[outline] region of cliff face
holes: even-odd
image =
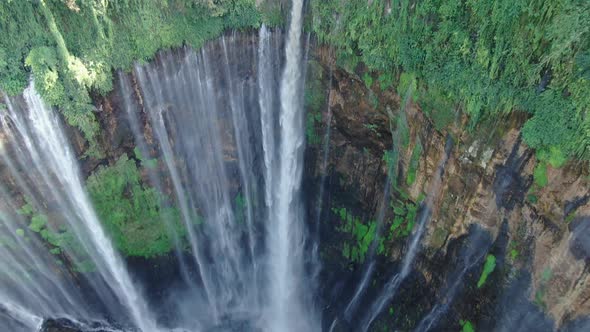
[[[408,249],[408,238],[415,224],[410,219],[422,210],[425,195],[432,195],[431,212],[413,270],[388,308],[378,319],[377,324],[412,329],[437,305],[447,301],[450,287],[460,271],[462,288],[439,323],[441,329],[460,329],[460,320],[469,320],[481,330],[549,329],[553,326],[567,328],[575,326],[590,313],[590,246],[590,192],[588,168],[586,164],[570,164],[558,169],[547,167],[546,186],[535,185],[534,174],[537,163],[533,151],[522,144],[520,129],[525,116],[516,114],[499,123],[484,123],[471,132],[459,130],[459,123],[468,121],[458,113],[455,124],[440,132],[421,110],[419,100],[406,102],[390,88],[382,92],[375,83],[370,90],[359,77],[335,66],[328,50],[318,48],[311,51],[312,64],[308,70],[308,87],[311,83],[323,101],[319,107],[308,107],[308,141],[304,179],[309,228],[312,236],[319,235],[322,270],[320,276],[321,300],[326,304],[324,328],[329,327],[333,317],[340,317],[361,279],[372,251],[366,237],[360,238],[350,229],[339,211],[354,217],[353,225],[378,223],[381,206],[385,206],[382,226],[377,230],[384,242],[376,255],[376,272],[370,281],[362,304],[370,304],[399,265]],[[86,177],[100,165],[113,164],[122,153],[132,156],[135,145],[132,131],[125,118],[121,93],[117,90],[106,97],[94,96],[101,128],[99,141],[105,152],[103,159],[82,158],[82,171]],[[131,265],[147,279],[148,292],[156,294],[176,277],[172,272],[158,278],[158,266],[168,266],[175,263],[131,260]],[[496,256],[496,267],[482,287],[476,287],[486,259],[482,257],[468,270],[462,257],[473,247],[483,248],[483,253]],[[229,133],[224,139],[224,158],[232,177],[237,178],[235,145]],[[449,136],[454,141],[440,186],[432,186]],[[152,129],[142,112],[140,122],[152,157],[156,158],[161,154],[152,140]],[[81,158],[87,146],[77,130],[69,130],[70,140]],[[393,224],[400,213],[392,207],[403,202],[405,219],[400,228],[394,229]],[[243,37],[244,50],[255,48],[255,37]],[[336,330],[355,329],[341,318]],[[162,178],[166,194],[173,194],[169,180]],[[474,224],[486,234],[473,240]],[[254,68],[244,66],[244,77],[256,75]],[[140,106],[141,96],[135,82],[133,97]],[[392,196],[383,197],[392,181],[395,185]],[[344,244],[356,248],[344,252]],[[330,135],[326,142],[325,132],[329,127]]]
[[[383,157],[387,150],[393,149],[400,158],[393,179],[411,201],[418,202],[431,188],[431,183],[444,150],[447,134],[453,139],[454,143],[441,185],[433,195],[432,213],[422,244],[424,248],[416,266],[427,285],[421,285],[427,288],[445,281],[442,274],[453,259],[448,257],[452,247],[467,234],[471,224],[476,224],[484,228],[495,241],[489,252],[497,257],[494,276],[480,292],[469,290],[454,304],[457,311],[469,303],[477,305],[462,312],[455,311],[456,321],[448,324],[456,326],[461,318],[493,327],[492,314],[498,322],[514,320],[507,312],[518,309],[506,307],[501,297],[509,296],[510,286],[523,275],[530,275],[530,286],[524,286],[523,296],[555,321],[556,326],[563,326],[566,321],[577,319],[590,313],[590,274],[588,270],[590,229],[587,224],[590,211],[588,168],[586,164],[570,164],[558,169],[547,167],[547,183],[543,186],[536,184],[533,175],[537,163],[534,152],[522,144],[520,130],[524,117],[516,113],[499,123],[483,123],[471,132],[458,130],[458,122],[468,121],[457,114],[454,125],[440,132],[420,109],[420,101],[411,100],[406,104],[390,89],[382,92],[376,83],[370,89],[358,77],[334,66],[327,50],[318,49],[315,58],[321,65],[321,75],[311,75],[310,79],[323,80],[329,93],[317,131],[324,133],[329,125],[331,129],[327,162],[327,194],[324,210],[345,204],[367,218],[377,218],[386,183],[387,167]],[[337,257],[338,241],[329,239],[341,233],[342,221],[337,215],[323,213],[322,235],[328,244],[325,250]],[[322,176],[324,147],[319,144],[308,148],[309,184],[318,183]],[[380,259],[386,262],[400,262],[406,250],[405,237],[391,242]],[[407,118],[407,133],[393,148],[392,132],[399,136],[403,128],[398,119]],[[394,212],[387,209],[384,229],[391,227]],[[411,158],[417,144],[422,144],[418,165]],[[362,264],[352,264],[353,275],[363,268]],[[383,263],[380,274],[388,274],[390,269]],[[445,295],[435,291],[440,301]],[[437,301],[431,301],[424,306],[433,306]],[[435,262],[446,256],[449,261]]]

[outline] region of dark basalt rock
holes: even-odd
[[[95,332],[137,332],[132,330],[125,330],[107,323],[99,322],[76,322],[72,320],[64,318],[57,318],[55,319],[51,318],[45,320],[42,325],[40,332],[86,332],[90,331]]]

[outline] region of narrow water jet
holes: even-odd
[[[453,139],[448,135],[445,148],[437,169],[429,186],[428,194],[422,206],[422,210],[418,217],[418,228],[410,237],[407,250],[402,260],[401,268],[398,272],[391,276],[377,297],[370,306],[368,311],[361,321],[360,328],[363,331],[367,331],[374,320],[383,310],[387,304],[396,294],[401,284],[409,274],[411,272],[411,268],[420,248],[420,241],[425,230],[425,226],[430,218],[433,204],[439,194],[445,167],[450,155],[453,145]]]
[[[441,290],[442,296],[427,315],[423,318],[415,329],[415,332],[425,332],[430,330],[435,327],[441,316],[447,313],[455,298],[461,290],[464,283],[465,275],[482,261],[489,249],[492,243],[491,238],[486,231],[477,225],[474,225],[472,231],[467,237],[465,247],[459,254],[461,255],[456,271],[449,276],[446,289]]]

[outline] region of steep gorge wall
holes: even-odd
[[[369,89],[357,76],[334,66],[328,50],[317,48],[312,51],[314,65],[309,67],[310,81],[319,80],[325,102],[311,126],[320,139],[307,144],[305,186],[310,227],[319,217],[323,265],[323,302],[346,301],[335,293],[348,294],[363,270],[363,263],[342,257],[342,242],[351,242],[350,235],[342,230],[342,222],[331,208],[345,208],[366,223],[376,218],[386,184],[388,163],[383,157],[394,141],[390,129],[399,127],[396,121],[404,111],[408,130],[407,141],[398,145],[399,162],[396,174],[397,184],[408,197],[403,199],[418,204],[430,186],[445,147],[446,135],[453,137],[454,146],[440,187],[437,194],[416,270],[395,302],[410,317],[404,326],[411,327],[443,296],[439,291],[456,262],[471,224],[478,224],[488,231],[495,240],[490,252],[497,256],[497,266],[485,287],[479,291],[473,284],[453,306],[454,314],[442,324],[449,328],[458,328],[457,316],[493,328],[496,319],[505,319],[501,307],[515,280],[530,274],[530,291],[528,281],[522,285],[526,297],[561,326],[590,314],[589,256],[590,220],[588,165],[569,164],[560,169],[548,168],[546,186],[535,185],[533,173],[537,164],[533,153],[520,139],[521,115],[515,115],[498,123],[483,124],[472,132],[462,131],[453,126],[441,133],[421,110],[419,100],[404,107],[401,98],[392,90],[380,91],[376,85]],[[93,96],[100,127],[99,143],[105,153],[102,159],[82,158],[87,147],[77,129],[68,129],[68,135],[82,161],[82,170],[86,178],[100,165],[111,165],[124,153],[132,157],[135,146],[133,135],[125,118],[120,90],[116,89],[107,96]],[[407,235],[387,240],[384,252],[379,257],[379,270],[373,285],[383,283],[405,252]],[[224,147],[225,163],[237,177],[235,150],[230,135],[226,135]],[[329,124],[331,130],[326,174],[323,165],[323,136]],[[317,216],[318,187],[326,175],[322,214]],[[246,35],[240,38],[244,50],[255,48],[256,37]],[[413,166],[412,155],[418,142],[423,146],[417,167]],[[152,130],[142,113],[143,132],[148,143]],[[386,209],[384,232],[394,219],[393,209]],[[245,66],[241,69],[245,80],[256,73],[253,67]],[[465,279],[475,284],[481,268]],[[133,97],[141,105],[139,89],[135,84]],[[151,157],[159,157],[158,147],[153,145]],[[407,181],[408,173],[415,171],[415,180]],[[170,182],[164,186],[171,195]],[[459,115],[456,122],[467,121]],[[153,283],[167,282],[163,278]],[[328,118],[327,105],[332,113]],[[376,287],[368,291],[373,295]]]
[[[418,202],[428,189],[445,146],[445,136],[450,135],[455,143],[432,212],[423,241],[424,251],[417,266],[427,284],[438,284],[447,262],[438,262],[449,250],[449,246],[466,234],[471,224],[479,224],[497,240],[489,253],[497,255],[496,277],[480,292],[471,292],[474,297],[489,297],[478,304],[489,302],[487,306],[459,314],[460,318],[477,322],[486,320],[486,315],[496,315],[495,319],[508,321],[511,317],[502,317],[501,298],[509,291],[508,285],[522,275],[531,273],[531,288],[523,291],[527,297],[561,326],[567,321],[590,314],[590,281],[588,241],[590,234],[587,222],[590,211],[588,164],[570,164],[558,169],[547,167],[547,185],[537,185],[533,175],[536,165],[535,153],[522,143],[520,129],[525,117],[516,113],[496,123],[483,123],[472,131],[462,131],[459,122],[468,120],[458,114],[455,125],[440,132],[419,108],[420,101],[410,101],[405,108],[400,97],[390,89],[382,92],[376,83],[370,90],[359,77],[334,66],[328,50],[319,48],[314,55],[321,73],[310,78],[322,80],[328,91],[327,104],[321,109],[322,121],[315,127],[323,134],[329,125],[332,131],[329,144],[327,197],[324,210],[345,205],[366,221],[376,218],[386,183],[387,167],[383,157],[386,151],[393,149],[388,112],[394,113],[393,122],[404,112],[409,132],[407,144],[398,144],[399,163],[396,182],[413,202]],[[340,240],[329,240],[341,233],[343,221],[336,214],[324,213],[322,217],[323,236],[330,247],[324,249],[336,258],[341,248]],[[309,184],[319,183],[323,167],[322,163],[323,147],[318,144],[310,146],[308,153]],[[388,245],[383,259],[392,263],[400,261],[405,250],[405,237]],[[414,181],[407,181],[408,173],[412,171],[412,152],[418,141],[423,145]],[[468,309],[467,303],[476,304],[478,300],[465,296],[458,303],[456,308]],[[389,209],[386,214],[384,229],[390,228],[394,212]],[[364,267],[361,263],[350,264],[355,274]],[[381,274],[390,273],[384,265]],[[520,310],[514,306],[505,312]],[[332,115],[328,120],[328,106]],[[496,312],[482,312],[491,309]]]

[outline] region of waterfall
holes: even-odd
[[[466,273],[480,263],[491,245],[491,238],[479,225],[473,225],[473,231],[467,236],[465,247],[460,254],[461,255],[457,269],[448,279],[449,286],[442,292],[444,295],[434,306],[431,310],[419,323],[415,330],[417,332],[426,332],[436,325],[441,316],[446,313],[455,298],[462,288]]]
[[[305,231],[302,216],[302,208],[299,196],[303,171],[304,121],[301,102],[302,80],[302,45],[301,40],[302,30],[303,0],[294,0],[292,4],[291,19],[286,42],[286,62],[280,86],[280,137],[278,151],[278,173],[273,182],[275,190],[272,197],[270,217],[268,221],[268,242],[270,273],[270,317],[270,331],[309,331],[317,329],[303,302],[304,254]],[[266,169],[274,169],[272,162]]]
[[[422,206],[422,210],[418,217],[417,230],[411,235],[406,253],[402,260],[402,265],[400,271],[390,277],[383,289],[369,307],[367,314],[361,321],[360,327],[362,331],[367,331],[372,323],[383,310],[390,299],[394,297],[401,284],[411,271],[411,267],[418,253],[420,241],[425,230],[427,222],[430,218],[432,206],[440,190],[445,167],[450,155],[453,144],[452,138],[448,136],[444,151],[438,167],[429,186],[428,194]]]
[[[41,317],[37,316],[30,312],[26,309],[16,304],[8,302],[3,298],[3,300],[0,304],[0,316],[5,315],[12,320],[16,321],[21,326],[17,327],[13,327],[13,329],[20,329],[20,327],[24,327],[30,331],[38,331],[41,327],[43,320]],[[10,323],[6,322],[5,327]]]
[[[219,324],[225,316],[240,313],[256,316],[259,309],[253,303],[257,303],[257,270],[255,216],[254,206],[259,206],[254,197],[257,187],[252,170],[258,167],[253,164],[254,149],[248,126],[250,121],[244,111],[244,104],[252,107],[251,96],[255,94],[255,87],[249,82],[240,82],[236,68],[230,68],[228,62],[235,63],[237,55],[230,52],[230,48],[223,39],[221,45],[214,43],[208,45],[198,53],[186,48],[180,58],[175,58],[170,52],[161,54],[156,64],[135,67],[135,76],[142,94],[143,105],[162,156],[167,175],[170,179],[188,234],[190,246],[198,271],[200,287],[202,291],[201,301],[206,311],[192,316],[204,324]],[[236,160],[243,197],[245,201],[243,222],[238,220],[232,202],[233,190],[226,166],[227,158]],[[227,139],[233,140],[237,151],[227,151]],[[241,245],[244,237],[249,250],[243,251]],[[212,58],[213,52],[221,52],[221,59]],[[223,120],[226,115],[231,119],[230,124]],[[221,75],[212,68],[222,68]]]
[[[67,139],[76,135],[62,130],[58,113],[44,106],[32,83],[22,99],[6,97],[7,110],[0,114],[1,167],[10,170],[10,185],[0,187],[0,244],[10,241],[11,246],[0,245],[0,261],[13,272],[0,285],[0,322],[6,315],[19,324],[32,325],[42,318],[50,322],[61,319],[75,326],[91,326],[93,322],[114,323],[117,328],[149,332],[177,329],[193,331],[210,330],[319,331],[319,325],[312,299],[318,262],[314,240],[308,241],[301,192],[305,141],[304,128],[303,87],[304,82],[302,32],[303,0],[294,0],[289,33],[275,32],[263,25],[257,38],[234,32],[208,43],[198,52],[187,47],[174,51],[163,51],[149,64],[135,64],[131,73],[118,72],[112,106],[117,120],[113,130],[122,130],[134,144],[133,157],[125,147],[113,147],[108,156],[97,162],[108,164],[124,153],[140,167],[142,184],[168,197],[177,210],[174,220],[162,213],[160,221],[172,242],[170,258],[177,260],[179,286],[145,297],[130,274],[136,271],[127,267],[100,221],[85,190],[79,163]],[[65,232],[54,218],[74,232],[66,234],[82,249],[47,252],[47,241],[30,229],[30,214],[52,215],[43,225],[55,232]],[[13,197],[13,190],[18,190],[31,206],[27,216],[16,213],[22,206],[21,196]],[[166,313],[153,317],[149,307],[161,306]],[[28,276],[32,282],[19,282],[18,274]],[[75,269],[86,265],[94,274]],[[242,42],[253,46],[244,52]],[[183,225],[182,231],[177,231],[175,221]]]
[[[276,80],[274,68],[277,64],[273,63],[272,60],[277,58],[271,53],[277,48],[272,42],[272,34],[265,25],[262,25],[259,34],[258,69],[258,81],[259,95],[260,117],[262,133],[262,143],[264,154],[264,162],[265,202],[268,212],[272,211],[274,180],[276,172],[274,161],[276,157],[276,149],[275,145],[277,135],[275,131],[278,120],[275,115],[276,103],[276,97],[274,91]]]
[[[64,220],[75,233],[85,251],[102,277],[104,283],[127,309],[132,320],[137,327],[146,332],[157,331],[156,326],[142,296],[135,286],[125,267],[103,229],[84,190],[76,161],[55,112],[44,105],[32,82],[24,93],[25,108],[17,110],[10,99],[6,98],[7,110],[2,117],[2,127],[5,133],[12,138],[11,143],[21,169],[29,169],[29,178],[23,181],[32,183],[34,188],[47,190],[44,198],[48,200],[55,199],[60,208],[60,212],[64,213]],[[9,160],[8,164],[15,163],[8,154],[4,154],[2,159]],[[12,173],[14,177],[22,177],[14,168]]]

